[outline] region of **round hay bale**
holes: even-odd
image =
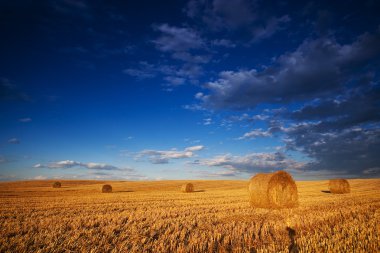
[[[182,184],[181,191],[187,193],[192,192],[194,191],[194,187],[193,184],[189,183],[187,183],[183,185]]]
[[[112,186],[108,184],[104,185],[103,185],[102,189],[102,193],[111,193],[112,191]]]
[[[350,186],[347,180],[345,179],[331,179],[333,180],[329,180],[329,189],[331,193],[335,194],[339,194],[350,193]]]
[[[272,173],[259,173],[252,177],[249,184],[248,188],[250,199],[250,203],[252,207],[267,208],[290,208],[298,206],[298,192],[297,187],[295,183],[290,174],[284,171],[279,171]]]
[[[59,182],[54,182],[52,186],[54,188],[61,188],[61,183]]]

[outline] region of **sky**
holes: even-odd
[[[0,180],[49,179],[152,180],[191,179],[247,179],[256,173],[286,170],[297,180],[316,180],[332,178],[372,178],[380,176],[380,14],[380,2],[375,0],[339,1],[189,0],[157,1],[15,0],[0,2]]]

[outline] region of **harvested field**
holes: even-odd
[[[52,181],[33,181],[0,183],[0,252],[60,252],[64,251],[85,252],[173,252],[289,252],[290,248],[297,249],[301,252],[375,252],[380,249],[380,178],[371,180],[349,180],[352,193],[340,195],[328,193],[328,181],[297,182],[299,207],[295,208],[275,210],[250,207],[247,189],[248,181],[191,181],[198,190],[192,194],[184,194],[178,190],[186,181],[123,182],[119,181],[62,181],[62,189],[52,189]],[[99,190],[105,183],[110,183],[114,190],[112,194],[102,194]]]

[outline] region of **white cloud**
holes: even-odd
[[[203,125],[211,125],[213,123],[211,118],[207,118],[203,119]]]
[[[190,151],[194,152],[195,151],[199,151],[205,148],[204,147],[203,145],[198,145],[196,146],[188,147],[184,150],[186,151]]]
[[[201,92],[199,92],[195,94],[195,98],[198,99],[203,99],[201,98],[205,95]]]
[[[52,162],[45,165],[39,163],[34,165],[33,167],[36,168],[60,169],[65,169],[77,167],[86,168],[90,170],[103,170],[124,171],[131,171],[134,169],[126,168],[122,168],[104,163],[96,163],[92,162],[86,163],[69,160],[64,160],[62,161]]]
[[[71,168],[77,166],[81,166],[81,163],[79,162],[74,161],[70,160],[65,160],[61,161],[49,163],[47,166],[43,166],[52,169],[61,168]],[[40,165],[42,166],[44,165]]]
[[[226,168],[230,170],[235,173],[245,172],[249,173],[256,172],[268,172],[281,169],[292,170],[297,170],[301,168],[304,164],[296,161],[287,157],[283,153],[277,152],[273,153],[251,153],[244,156],[233,156],[229,154],[222,155],[214,157],[214,158],[198,160],[194,161],[193,164],[211,167],[221,167]]]
[[[246,133],[242,136],[238,138],[239,140],[246,139],[253,139],[259,137],[271,137],[272,135],[272,134],[269,130],[265,131],[260,128],[261,129],[256,129]]]
[[[162,164],[167,163],[172,159],[179,159],[190,158],[194,156],[194,152],[200,151],[205,147],[201,145],[196,145],[198,146],[194,146],[188,147],[181,151],[175,150],[163,150],[165,151],[157,150],[144,150],[138,153],[139,154],[135,157],[138,158],[147,157],[150,162],[154,164]]]
[[[42,175],[37,175],[39,176],[36,176],[32,179],[37,180],[43,180],[47,179],[47,177]]]
[[[282,133],[286,133],[290,131],[294,126],[294,125],[288,128],[281,126],[278,122],[274,121],[270,122],[273,126],[267,128],[267,130],[264,130],[260,128],[259,129],[255,129],[251,131],[246,133],[242,136],[236,139],[239,139],[237,140],[250,139],[254,139],[260,137],[272,137],[274,134],[282,132]]]
[[[118,167],[103,163],[94,163],[90,162],[92,163],[81,164],[85,167],[92,170],[122,170],[119,168]]]

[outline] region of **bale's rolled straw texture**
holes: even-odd
[[[52,186],[54,188],[61,188],[61,183],[59,182],[54,182]]]
[[[112,191],[112,186],[107,184],[105,185],[103,185],[102,189],[102,193],[111,193]]]
[[[329,189],[331,193],[335,194],[339,194],[350,193],[350,186],[347,180],[345,179],[331,179],[333,180],[329,180]]]
[[[193,184],[189,183],[185,183],[187,184],[182,185],[181,190],[183,192],[187,192],[185,193],[192,192],[194,191],[194,187]]]
[[[289,208],[298,206],[298,194],[297,187],[295,183],[290,174],[284,171],[278,171],[274,173],[259,173],[250,179],[249,187],[250,203],[252,207],[267,208]]]

